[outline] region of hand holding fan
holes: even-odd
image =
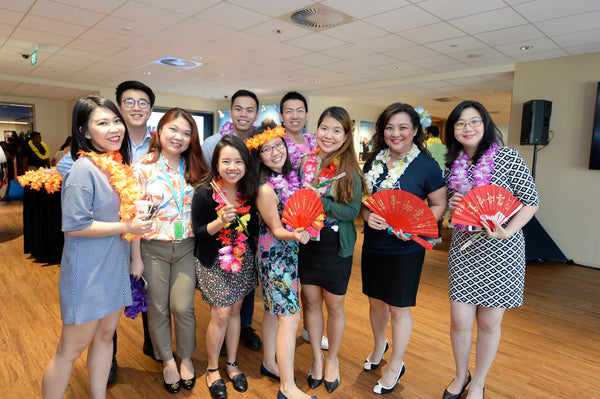
[[[308,188],[303,188],[294,192],[289,199],[284,209],[281,219],[282,223],[284,223],[295,229],[298,228],[303,228],[308,231],[312,238],[318,235],[317,231],[323,229],[325,215],[323,209],[323,205],[318,195]]]
[[[438,230],[437,221],[434,215],[425,202],[418,197],[408,192],[400,190],[390,189],[377,192],[372,195],[363,202],[369,209],[386,220],[386,223],[391,226],[394,230],[400,230],[404,233],[411,236],[410,238],[427,249],[433,249],[433,244],[417,236],[421,235],[438,238]]]
[[[454,224],[459,224],[477,227],[483,227],[484,222],[493,232],[496,229],[491,220],[496,220],[499,224],[503,224],[522,208],[523,204],[518,201],[516,197],[503,187],[494,185],[483,185],[470,190],[461,200],[455,210],[451,222]]]

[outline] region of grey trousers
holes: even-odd
[[[196,279],[194,257],[193,253],[195,242],[195,238],[188,238],[180,242],[152,240],[141,240],[141,254],[144,265],[144,277],[148,283],[147,296],[149,300],[148,322],[154,353],[157,359],[167,361],[173,359],[171,317],[172,313],[174,321],[177,354],[181,358],[187,358],[192,356],[196,348],[195,328],[196,324],[194,302]]]

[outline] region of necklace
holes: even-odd
[[[281,202],[284,208],[292,194],[300,188],[299,178],[296,173],[293,171],[286,176],[281,174],[277,175],[272,175],[266,179],[266,183],[274,189],[276,190],[280,190],[280,194]]]
[[[420,149],[413,143],[408,154],[400,160],[394,162],[392,168],[388,170],[387,178],[380,185],[379,190],[391,189],[395,187],[395,186],[410,164],[420,153]],[[388,148],[380,151],[373,162],[369,171],[365,176],[366,181],[369,193],[373,193],[374,186],[378,180],[380,176],[384,171],[384,167],[391,159],[391,150]]]
[[[472,173],[473,179],[471,184],[468,178],[469,162],[469,157],[463,149],[452,165],[451,170],[448,187],[457,192],[465,194],[471,189],[478,186],[490,184],[491,180],[491,176],[494,170],[494,158],[499,148],[498,143],[494,142],[477,161]]]
[[[320,151],[320,147],[316,147],[312,152],[310,156],[308,156],[303,168],[303,177],[302,181],[312,185],[318,168],[317,155]],[[318,185],[334,177],[340,160],[339,158],[335,158],[334,160],[329,162],[326,168],[323,168],[318,175]],[[318,188],[318,190],[321,196],[325,194],[333,182],[330,183]]]
[[[119,214],[121,221],[127,222],[133,219],[136,214],[136,208],[133,202],[142,198],[142,191],[130,165],[126,165],[122,163],[122,157],[120,152],[99,154],[94,152],[85,152],[81,149],[78,155],[89,157],[94,164],[103,172],[109,174],[109,181],[116,191],[120,198],[120,203]]]
[[[303,133],[304,140],[304,144],[308,146],[308,152],[304,152],[299,148],[299,144],[294,143],[289,137],[285,136],[284,139],[287,145],[288,151],[288,155],[293,168],[297,170],[301,162],[302,157],[313,150],[317,146],[316,141],[316,136],[313,134]]]
[[[49,149],[46,144],[42,141],[40,144],[44,150],[44,155],[42,155],[36,145],[34,145],[32,140],[31,139],[28,143],[30,148],[34,152],[36,156],[42,160],[45,160],[49,158]]]
[[[236,273],[240,271],[247,248],[247,241],[248,237],[244,233],[244,226],[239,223],[234,229],[230,228],[232,222],[228,222],[221,230],[217,238],[223,246],[218,251],[219,266],[224,270]],[[251,217],[249,213],[251,206],[243,206],[247,201],[240,198],[240,193],[236,191],[236,200],[239,205],[236,210],[243,224],[247,226]],[[223,198],[213,190],[212,198],[218,204],[216,208],[218,217],[221,217],[221,210],[226,204]],[[218,187],[222,187],[222,181],[219,177],[217,180]]]

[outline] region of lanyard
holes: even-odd
[[[180,200],[178,203],[177,199],[177,195],[174,188],[169,176],[165,165],[163,159],[162,154],[159,158],[159,162],[167,180],[167,182],[173,195],[174,200],[176,204],[180,215],[182,214],[184,198],[185,184],[183,166],[183,157],[180,156],[180,166],[179,170],[180,178],[181,183],[180,184],[181,189]]]

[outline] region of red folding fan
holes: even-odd
[[[438,230],[437,221],[433,213],[424,201],[418,197],[406,191],[391,189],[387,190],[379,191],[372,195],[363,202],[371,211],[385,219],[387,224],[391,226],[394,230],[402,230],[403,233],[411,235],[411,239],[428,249],[432,249],[434,245],[416,235],[421,235],[438,238]]]
[[[495,228],[491,220],[496,220],[499,224],[503,224],[523,207],[523,204],[518,201],[516,197],[503,187],[494,185],[483,185],[470,190],[461,200],[455,210],[451,223],[466,225],[482,228],[484,222],[493,231]]]
[[[321,230],[324,224],[324,220],[325,216],[322,203],[318,195],[308,188],[303,188],[294,192],[289,199],[282,214],[281,221],[295,229],[300,228],[306,229],[312,236],[316,236],[316,231]]]

